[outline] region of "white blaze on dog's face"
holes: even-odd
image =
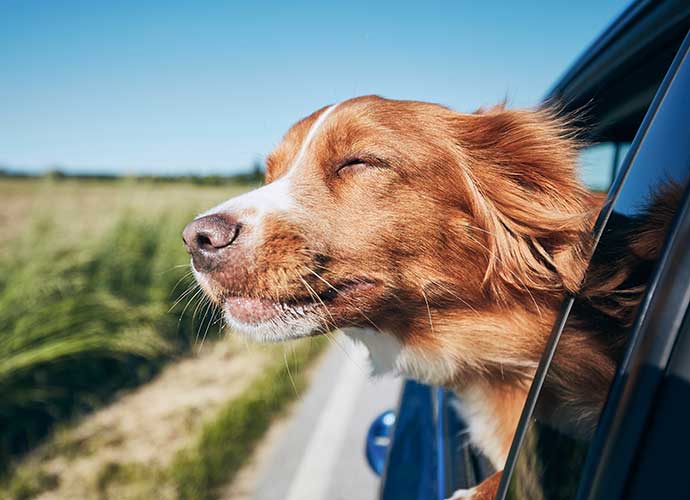
[[[442,106],[410,101],[393,101],[369,95],[322,108],[294,125],[268,159],[265,186],[230,200],[204,213],[185,229],[184,240],[193,258],[194,274],[210,298],[221,307],[231,328],[256,340],[281,340],[326,332],[335,328],[362,327],[390,337],[398,345],[440,355],[445,348],[464,349],[461,341],[443,334],[443,326],[450,315],[467,314],[500,302],[500,295],[519,285],[506,266],[522,255],[502,254],[506,243],[522,236],[518,232],[539,210],[552,211],[570,204],[581,194],[578,184],[553,165],[571,165],[574,152],[563,143],[560,153],[549,151],[545,161],[539,161],[539,133],[531,142],[524,137],[535,112],[511,112],[500,110],[471,115],[456,113]],[[557,260],[572,238],[535,225],[523,240],[538,241],[542,250]],[[523,153],[509,134],[517,134],[530,151]],[[539,260],[539,253],[516,246],[517,252],[526,251],[532,260]],[[540,132],[558,138],[557,124]],[[505,162],[508,154],[519,163],[512,171]],[[554,270],[535,269],[542,278]],[[533,200],[537,190],[542,204]]]

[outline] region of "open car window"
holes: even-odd
[[[686,193],[690,171],[690,100],[686,97],[690,84],[690,64],[687,53],[690,39],[685,40],[631,148],[626,163],[630,166],[622,172],[608,212],[580,294],[568,302],[562,326],[554,331],[553,350],[544,359],[542,368],[549,365],[533,392],[533,412],[525,415],[518,436],[519,447],[515,443],[500,497],[524,500],[555,500],[576,498],[585,462],[592,453],[591,443],[610,384],[616,372],[584,350],[583,343],[596,343],[600,351],[620,365],[636,330],[648,286],[652,281],[665,239],[673,225],[675,212]],[[564,392],[563,377],[574,377],[584,398]]]

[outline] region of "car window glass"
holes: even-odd
[[[592,258],[585,279],[558,343],[516,461],[508,492],[508,498],[524,500],[549,500],[572,499],[576,495],[582,468],[611,382],[628,341],[639,306],[651,277],[676,209],[685,193],[690,169],[690,129],[687,125],[690,114],[690,103],[686,89],[690,87],[690,68],[686,61],[677,75],[638,149],[634,162],[616,198],[611,215]],[[604,149],[589,154],[603,158],[609,153]]]

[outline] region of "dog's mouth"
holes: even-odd
[[[229,295],[224,298],[224,309],[226,314],[236,321],[248,325],[257,325],[284,320],[297,319],[313,314],[320,315],[327,321],[333,321],[340,311],[357,307],[358,296],[364,295],[377,286],[375,282],[370,280],[348,280],[329,287],[324,292],[318,292],[314,290],[308,295],[281,300],[269,299],[271,298]]]

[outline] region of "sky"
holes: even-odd
[[[409,2],[403,1],[289,2],[146,0],[0,0],[0,165],[35,173],[56,167],[82,173],[229,174],[247,170],[275,147],[291,124],[324,105],[364,94],[438,102],[462,112],[508,99],[511,107],[535,105],[569,66],[629,3],[623,0],[593,0],[538,2],[475,0]]]

